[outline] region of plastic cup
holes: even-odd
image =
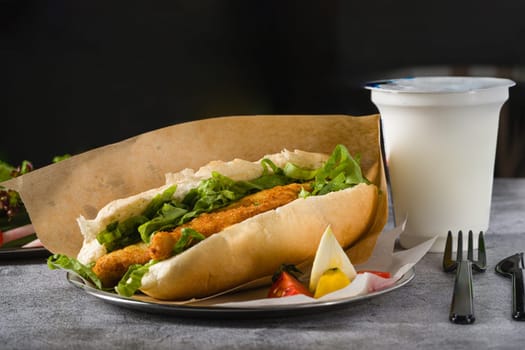
[[[456,241],[458,231],[463,230],[465,248],[467,234],[471,229],[474,234],[474,249],[477,249],[477,237],[480,231],[487,232],[489,223],[499,118],[501,108],[509,96],[509,87],[516,85],[512,80],[484,77],[416,77],[368,83],[365,87],[371,90],[371,99],[378,109],[381,117],[386,163],[396,226],[406,221],[406,226],[399,240],[402,247],[409,248],[436,236],[438,236],[430,252],[443,252],[448,231],[452,231]]]

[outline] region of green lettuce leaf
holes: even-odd
[[[149,243],[152,235],[156,232],[160,230],[166,230],[170,228],[175,226],[180,220],[188,211],[185,209],[177,207],[170,203],[165,203],[162,207],[157,216],[150,220],[140,225],[138,228],[142,241]]]
[[[343,145],[339,144],[335,148],[331,155],[325,164],[316,171],[311,195],[322,195],[331,192],[342,190],[356,185],[360,183],[370,183],[363,174],[359,163],[360,159],[359,158],[355,159],[351,156],[347,148]]]
[[[116,221],[107,225],[106,229],[99,233],[96,238],[100,244],[105,246],[108,252],[110,252],[138,242],[142,239],[138,231],[138,227],[148,221],[148,218],[144,216],[133,216],[121,222]]]
[[[189,228],[184,228],[181,232],[181,236],[175,245],[173,251],[174,255],[180,254],[191,246],[205,239],[206,237],[200,233],[193,229]]]
[[[156,195],[149,204],[144,211],[142,215],[148,218],[154,217],[157,213],[163,206],[166,203],[172,201],[174,193],[175,193],[177,186],[173,185],[168,188],[161,193]]]
[[[105,246],[106,250],[110,252],[138,242],[143,238],[145,242],[149,242],[150,230],[154,230],[156,223],[153,223],[151,227],[145,227],[139,232],[139,227],[149,222],[157,216],[166,203],[170,202],[176,189],[176,186],[171,186],[161,193],[155,196],[145,209],[141,215],[131,217],[121,222],[117,221],[110,223],[104,230],[97,234],[97,239],[100,244]]]
[[[152,260],[145,265],[135,264],[129,267],[127,272],[119,282],[115,288],[115,290],[118,294],[123,296],[130,297],[137,292],[137,291],[141,286],[141,282],[142,278],[149,270],[150,266],[151,266],[158,262],[156,260]]]
[[[101,280],[98,277],[91,269],[92,266],[85,265],[81,263],[76,259],[72,258],[62,254],[54,254],[47,259],[47,263],[48,267],[52,270],[57,269],[64,269],[72,272],[80,276],[84,279],[92,283],[99,289],[103,289]]]

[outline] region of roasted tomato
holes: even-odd
[[[301,283],[296,276],[296,274],[303,273],[293,265],[289,265],[283,264],[275,274],[273,275],[272,280],[273,283],[268,293],[267,297],[272,298],[290,296],[298,294],[303,294],[312,297],[312,293],[308,289],[308,288]]]

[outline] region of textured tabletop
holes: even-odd
[[[493,273],[495,264],[504,257],[525,250],[525,179],[496,179],[494,188],[490,229],[485,235],[489,268],[484,274],[474,274],[474,289],[476,321],[473,325],[456,325],[449,322],[448,315],[454,278],[454,274],[445,274],[441,269],[441,254],[427,254],[416,266],[416,276],[409,284],[392,292],[332,310],[297,316],[263,318],[223,319],[200,319],[142,312],[116,306],[89,295],[68,282],[64,271],[50,271],[44,263],[45,258],[22,260],[0,260],[0,349],[108,349],[118,348],[141,349],[347,349],[358,348],[443,349],[448,348],[461,349],[480,348],[521,349],[525,343],[525,322],[511,321],[511,281]]]

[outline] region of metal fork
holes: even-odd
[[[472,324],[475,320],[473,298],[472,275],[472,268],[479,272],[484,272],[486,269],[486,256],[483,232],[479,232],[478,243],[478,256],[476,261],[473,257],[473,232],[469,230],[468,237],[468,242],[467,259],[463,259],[463,235],[462,230],[458,232],[456,261],[452,259],[452,232],[449,230],[443,257],[443,271],[450,272],[456,271],[454,289],[449,317],[450,321],[454,323],[465,324]]]

